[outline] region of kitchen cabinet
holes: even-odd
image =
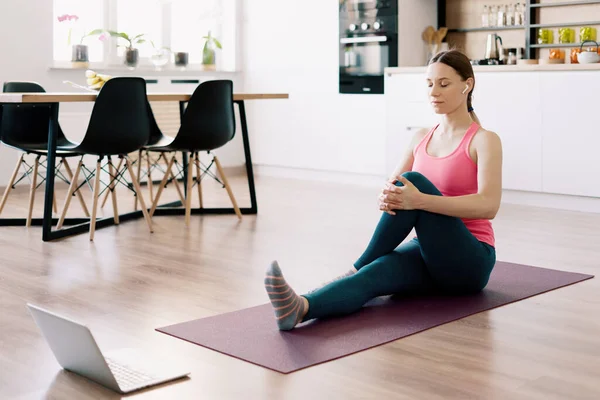
[[[540,90],[540,75],[535,73],[486,72],[476,74],[476,81],[473,96],[473,107],[484,128],[497,133],[501,139],[503,150],[503,189],[542,192],[542,120]]]
[[[396,167],[416,131],[421,128],[430,128],[436,124],[438,120],[427,99],[427,87],[424,74],[395,74],[386,77],[386,132],[386,151],[385,156],[386,176],[392,173]]]
[[[597,70],[562,71],[486,71],[476,71],[476,82],[473,98],[473,106],[484,128],[495,132],[500,136],[503,146],[503,189],[529,192],[592,197],[600,198],[600,164],[597,160],[600,146],[600,130],[596,113],[597,103],[593,99],[594,94],[600,93],[600,81]],[[387,118],[386,157],[386,168],[388,172],[393,170],[417,129],[422,127],[429,128],[438,122],[438,116],[433,113],[427,99],[427,90],[424,81],[425,68],[421,71],[407,68],[405,72],[397,72],[385,75],[390,89],[386,94]]]
[[[600,80],[597,71],[578,71],[570,73],[568,81],[564,80],[564,73],[556,72],[540,73],[541,83],[541,112],[543,116],[542,127],[544,134],[543,147],[543,192],[552,193],[600,197],[600,163],[597,158],[600,145],[600,120],[597,114],[598,105],[595,99],[600,90]]]

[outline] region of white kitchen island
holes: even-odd
[[[600,212],[600,101],[600,64],[584,65],[557,65],[474,66],[476,82],[473,97],[473,106],[484,128],[494,131],[501,137],[504,151],[503,166],[503,187],[507,201],[553,207]],[[426,67],[386,68],[386,105],[387,109],[386,170],[392,170],[416,129],[433,126],[438,120],[428,101],[425,77]]]

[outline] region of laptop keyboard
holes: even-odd
[[[127,387],[135,387],[148,382],[157,379],[152,376],[130,368],[121,364],[117,363],[110,359],[106,358],[107,363],[115,377],[120,386]]]

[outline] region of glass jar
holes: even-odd
[[[507,9],[506,16],[506,25],[509,26],[514,26],[515,24],[515,7],[513,4],[509,4]]]
[[[497,17],[497,25],[498,27],[502,27],[506,26],[506,9],[504,5],[500,5],[498,8]]]
[[[498,18],[497,16],[498,8],[496,5],[491,5],[489,8],[489,21],[488,19],[489,25],[490,27],[494,27],[497,26],[497,22]]]
[[[516,65],[517,63],[517,58],[516,49],[509,49],[507,60],[507,64],[510,65]]]
[[[578,61],[577,54],[579,54],[582,50],[582,49],[578,47],[579,48],[572,48],[571,50],[570,57],[570,61],[572,64],[576,64],[580,63]]]
[[[482,20],[482,27],[489,27],[489,14],[490,14],[489,10],[488,5],[484,5],[482,15],[481,14]]]
[[[517,26],[523,25],[523,9],[521,3],[516,3],[515,9],[515,13],[514,18],[515,25],[519,25]]]
[[[580,27],[580,42],[585,42],[583,41],[589,40],[596,41],[597,36],[597,32],[596,28],[588,26],[584,27]]]
[[[561,49],[557,48],[553,48],[555,49],[550,49],[549,56],[550,59],[555,59],[564,60],[565,58],[565,51]]]
[[[538,44],[552,44],[553,42],[553,31],[549,29],[539,29],[538,34]]]
[[[574,43],[575,41],[575,30],[571,28],[559,28],[558,31],[559,39],[559,43]]]

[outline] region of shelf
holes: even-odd
[[[556,44],[531,44],[530,47],[533,48],[579,48],[581,47],[581,43],[558,43]],[[583,47],[594,47],[596,46],[591,43],[587,44]]]
[[[585,22],[575,22],[567,23],[545,24],[531,24],[530,27],[533,28],[551,28],[558,27],[556,28],[565,27],[574,27],[589,26],[600,25],[600,21],[587,21]]]
[[[600,4],[600,0],[578,0],[580,1],[564,2],[550,3],[530,4],[531,9],[532,8],[553,7],[572,6],[581,5]]]
[[[458,33],[479,32],[503,31],[510,30],[522,30],[526,27],[521,25],[519,26],[505,26],[491,27],[469,28],[462,28],[448,29],[448,32]]]

